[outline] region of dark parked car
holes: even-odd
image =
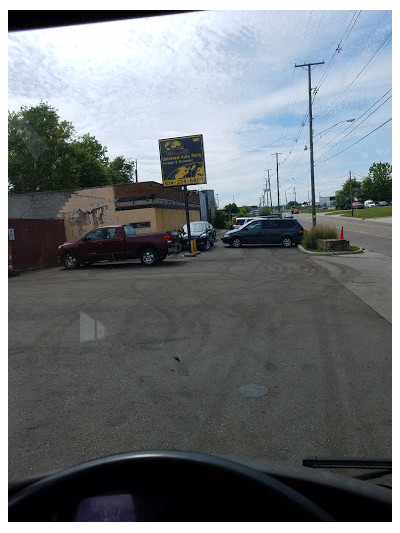
[[[389,204],[388,202],[384,201],[380,201],[376,204],[379,206],[388,206]]]
[[[249,223],[241,229],[229,231],[223,235],[222,240],[225,243],[233,247],[238,248],[244,244],[280,244],[285,247],[289,247],[300,243],[304,233],[303,228],[296,219],[260,219]]]
[[[352,203],[352,207],[356,209],[364,209],[364,204],[363,202],[359,202],[357,201]]]
[[[212,246],[213,246],[216,240],[216,230],[209,222],[205,221],[198,221],[192,222],[190,224],[191,239],[196,241],[196,245],[198,249],[208,250]],[[180,232],[181,238],[180,236],[182,248],[186,249],[190,248],[188,241],[187,225],[185,224]]]

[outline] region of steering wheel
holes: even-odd
[[[12,496],[9,501],[9,521],[80,521],[78,510],[83,501],[98,502],[101,495],[129,495],[131,499],[133,520],[146,521],[333,521],[332,517],[314,503],[296,491],[270,476],[244,465],[222,458],[189,452],[173,451],[141,451],[111,456],[86,462],[51,475],[33,483]]]

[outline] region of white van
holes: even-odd
[[[271,218],[282,218],[282,214],[271,214],[273,215],[268,215],[256,217],[257,216],[249,217],[240,217],[236,218],[234,224],[230,226],[230,229],[240,229],[245,225],[252,221],[260,219]]]
[[[376,206],[376,204],[371,200],[366,200],[364,203],[364,207],[367,208]]]
[[[236,217],[234,224],[233,224],[231,229],[239,229],[245,224],[250,221],[257,217],[238,217],[237,219]]]

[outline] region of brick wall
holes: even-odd
[[[164,187],[161,183],[151,182],[141,182],[132,184],[120,185],[114,186],[114,193],[115,199],[123,198],[144,197],[151,197],[151,195],[175,199],[184,202],[184,192],[179,190],[168,187]],[[190,202],[199,203],[199,198],[198,194],[189,192],[188,198]]]

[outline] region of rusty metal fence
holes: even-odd
[[[65,241],[64,220],[36,219],[8,219],[9,239],[8,238],[9,266],[9,270],[17,271],[22,271],[53,266],[57,266],[57,247]]]

